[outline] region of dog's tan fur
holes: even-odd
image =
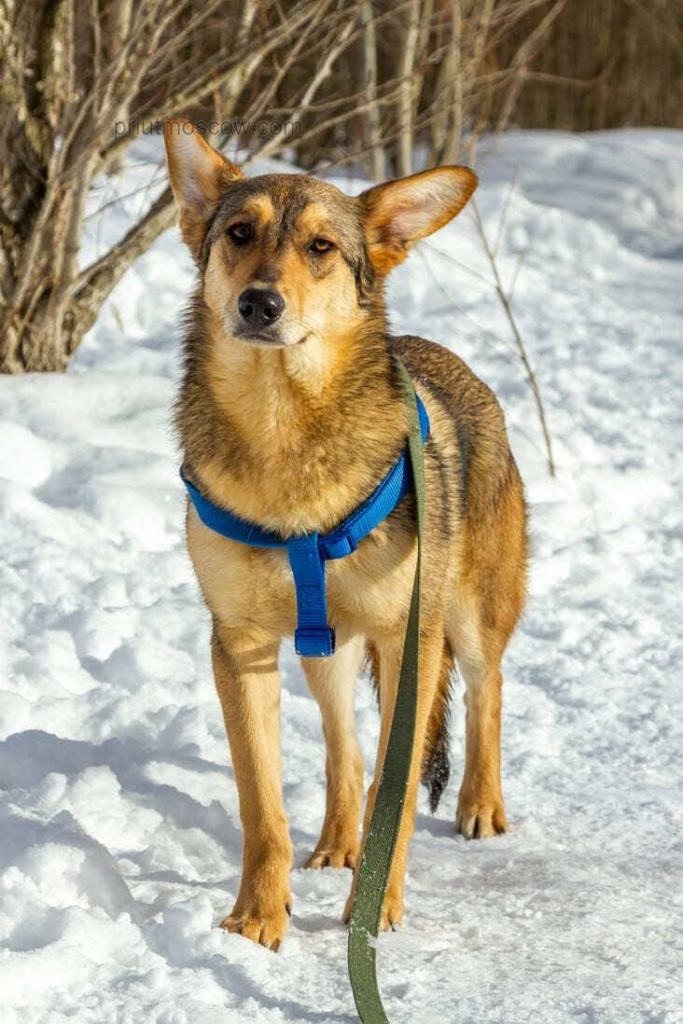
[[[171,181],[180,210],[180,227],[200,269],[200,280],[188,319],[185,374],[176,417],[188,474],[213,501],[279,534],[330,530],[363,501],[397,459],[406,441],[407,414],[393,354],[400,354],[430,414],[431,432],[426,448],[427,521],[423,571],[420,672],[415,745],[406,804],[383,913],[384,927],[402,920],[405,867],[420,774],[431,780],[436,798],[445,781],[445,729],[454,657],[466,682],[466,759],[455,824],[466,837],[486,837],[507,828],[500,779],[501,657],[523,606],[527,550],[523,492],[496,399],[456,355],[424,339],[388,335],[382,281],[415,241],[455,217],[475,187],[475,176],[465,168],[442,168],[373,189],[356,199],[304,175],[270,175],[247,180],[187,125],[175,123],[166,130]],[[281,791],[278,652],[282,638],[292,634],[296,619],[293,581],[284,551],[246,548],[204,528],[190,506],[187,518],[188,547],[213,622],[212,659],[236,776],[244,834],[243,876],[236,904],[223,926],[276,949],[283,937],[291,904],[289,881],[292,851]],[[379,749],[365,812],[367,830],[390,727],[416,555],[413,497],[409,497],[347,558],[327,563],[329,619],[337,633],[337,653],[330,659],[302,659],[305,676],[321,710],[327,749],[327,807],[321,834],[308,866],[356,866],[361,846],[359,827],[363,793],[363,764],[354,732],[353,695],[355,680],[365,656],[370,655],[378,688],[381,718]],[[286,301],[276,343],[239,337],[237,300],[244,288],[275,287]],[[250,242],[237,244],[229,232],[237,225],[249,225]],[[335,244],[328,253],[311,251],[316,238]]]

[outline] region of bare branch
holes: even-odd
[[[371,0],[365,0],[360,7],[362,22],[364,29],[362,48],[363,56],[362,66],[363,76],[363,90],[367,107],[364,123],[367,148],[370,152],[371,168],[371,177],[374,182],[383,182],[387,177],[387,162],[386,153],[380,141],[381,135],[380,113],[377,103],[377,83],[378,77],[377,54],[377,41]]]
[[[435,132],[437,140],[441,134],[444,141],[438,153],[437,163],[454,164],[460,151],[463,126],[463,76],[461,66],[462,34],[462,23],[461,0],[450,0],[451,36],[446,59],[441,66],[439,79],[437,83],[437,95],[444,86],[450,87],[451,102],[447,109],[448,126],[443,133],[439,131]],[[442,115],[439,119],[440,125],[444,119]]]
[[[472,199],[470,204],[473,212],[475,224],[494,278],[496,291],[509,324],[535,403],[543,435],[546,451],[548,471],[551,477],[555,477],[555,466],[552,449],[552,444],[540,390],[536,377],[529,360],[525,345],[512,310],[510,300],[499,273],[495,254],[489,242],[479,208],[476,199]]]
[[[398,162],[399,173],[404,176],[411,175],[414,144],[413,107],[414,73],[419,28],[420,0],[413,0],[409,8],[403,44],[403,51],[401,63],[401,83],[399,88],[398,101],[399,122],[401,126],[401,134],[399,139]]]
[[[548,30],[566,4],[566,0],[557,0],[542,19],[534,31],[524,40],[512,62],[512,67],[516,73],[497,122],[497,131],[503,130],[508,124],[516,103],[524,81],[529,61],[533,58]]]
[[[349,39],[356,18],[355,11],[353,16],[348,20],[341,33],[338,43],[330,50],[325,58],[321,63],[305,92],[300,105],[296,109],[297,116],[302,117],[309,108],[318,90],[330,73],[333,64],[348,45]],[[276,135],[258,151],[258,158],[263,159],[271,155],[282,147],[282,142]]]
[[[155,201],[145,216],[129,230],[122,240],[97,261],[80,273],[73,286],[72,293],[78,305],[98,309],[101,302],[137,259],[145,252],[160,233],[172,225],[175,214],[171,190],[167,187]]]

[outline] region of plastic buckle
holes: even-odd
[[[308,657],[327,657],[335,654],[335,632],[330,626],[319,626],[317,627],[300,627],[295,630],[294,639],[296,653],[301,656]]]

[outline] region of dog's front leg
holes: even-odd
[[[277,949],[285,933],[291,908],[289,877],[292,861],[292,849],[282,798],[280,740],[280,683],[277,665],[278,641],[262,632],[231,629],[215,622],[212,638],[212,658],[216,685],[221,702],[239,795],[240,814],[244,832],[243,871],[239,893],[232,911],[221,926],[271,948]]]
[[[444,644],[443,633],[437,624],[420,635],[419,677],[413,748],[403,813],[395,848],[383,906],[381,927],[385,929],[401,923],[404,911],[404,884],[409,843],[414,829],[415,812],[427,726],[438,683],[442,663]],[[404,638],[402,633],[396,637],[375,642],[379,663],[380,716],[380,734],[373,781],[369,788],[364,819],[362,848],[365,843],[383,770],[398,686]],[[343,918],[348,923],[352,912],[355,895],[356,873]]]
[[[356,637],[338,645],[337,652],[330,658],[321,659],[305,658],[302,662],[309,687],[320,707],[326,744],[326,809],[321,834],[314,851],[306,864],[308,868],[335,867],[355,868],[359,847],[359,829],[363,790],[363,758],[356,738],[354,708],[354,697],[356,681],[365,653],[365,645],[362,637]]]

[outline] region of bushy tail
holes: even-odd
[[[448,643],[444,642],[441,670],[437,689],[429,717],[422,760],[421,781],[429,789],[429,802],[432,813],[436,811],[442,794],[448,782],[450,774],[448,726],[449,722],[452,678],[454,671],[454,659],[452,651]],[[374,645],[367,645],[367,665],[373,683],[378,695],[379,681],[379,655]]]
[[[423,784],[428,788],[430,809],[434,813],[437,809],[442,794],[448,782],[450,774],[449,747],[449,723],[452,680],[454,669],[454,657],[450,646],[445,641],[443,652],[441,670],[437,689],[428,722],[423,758],[421,779]]]

